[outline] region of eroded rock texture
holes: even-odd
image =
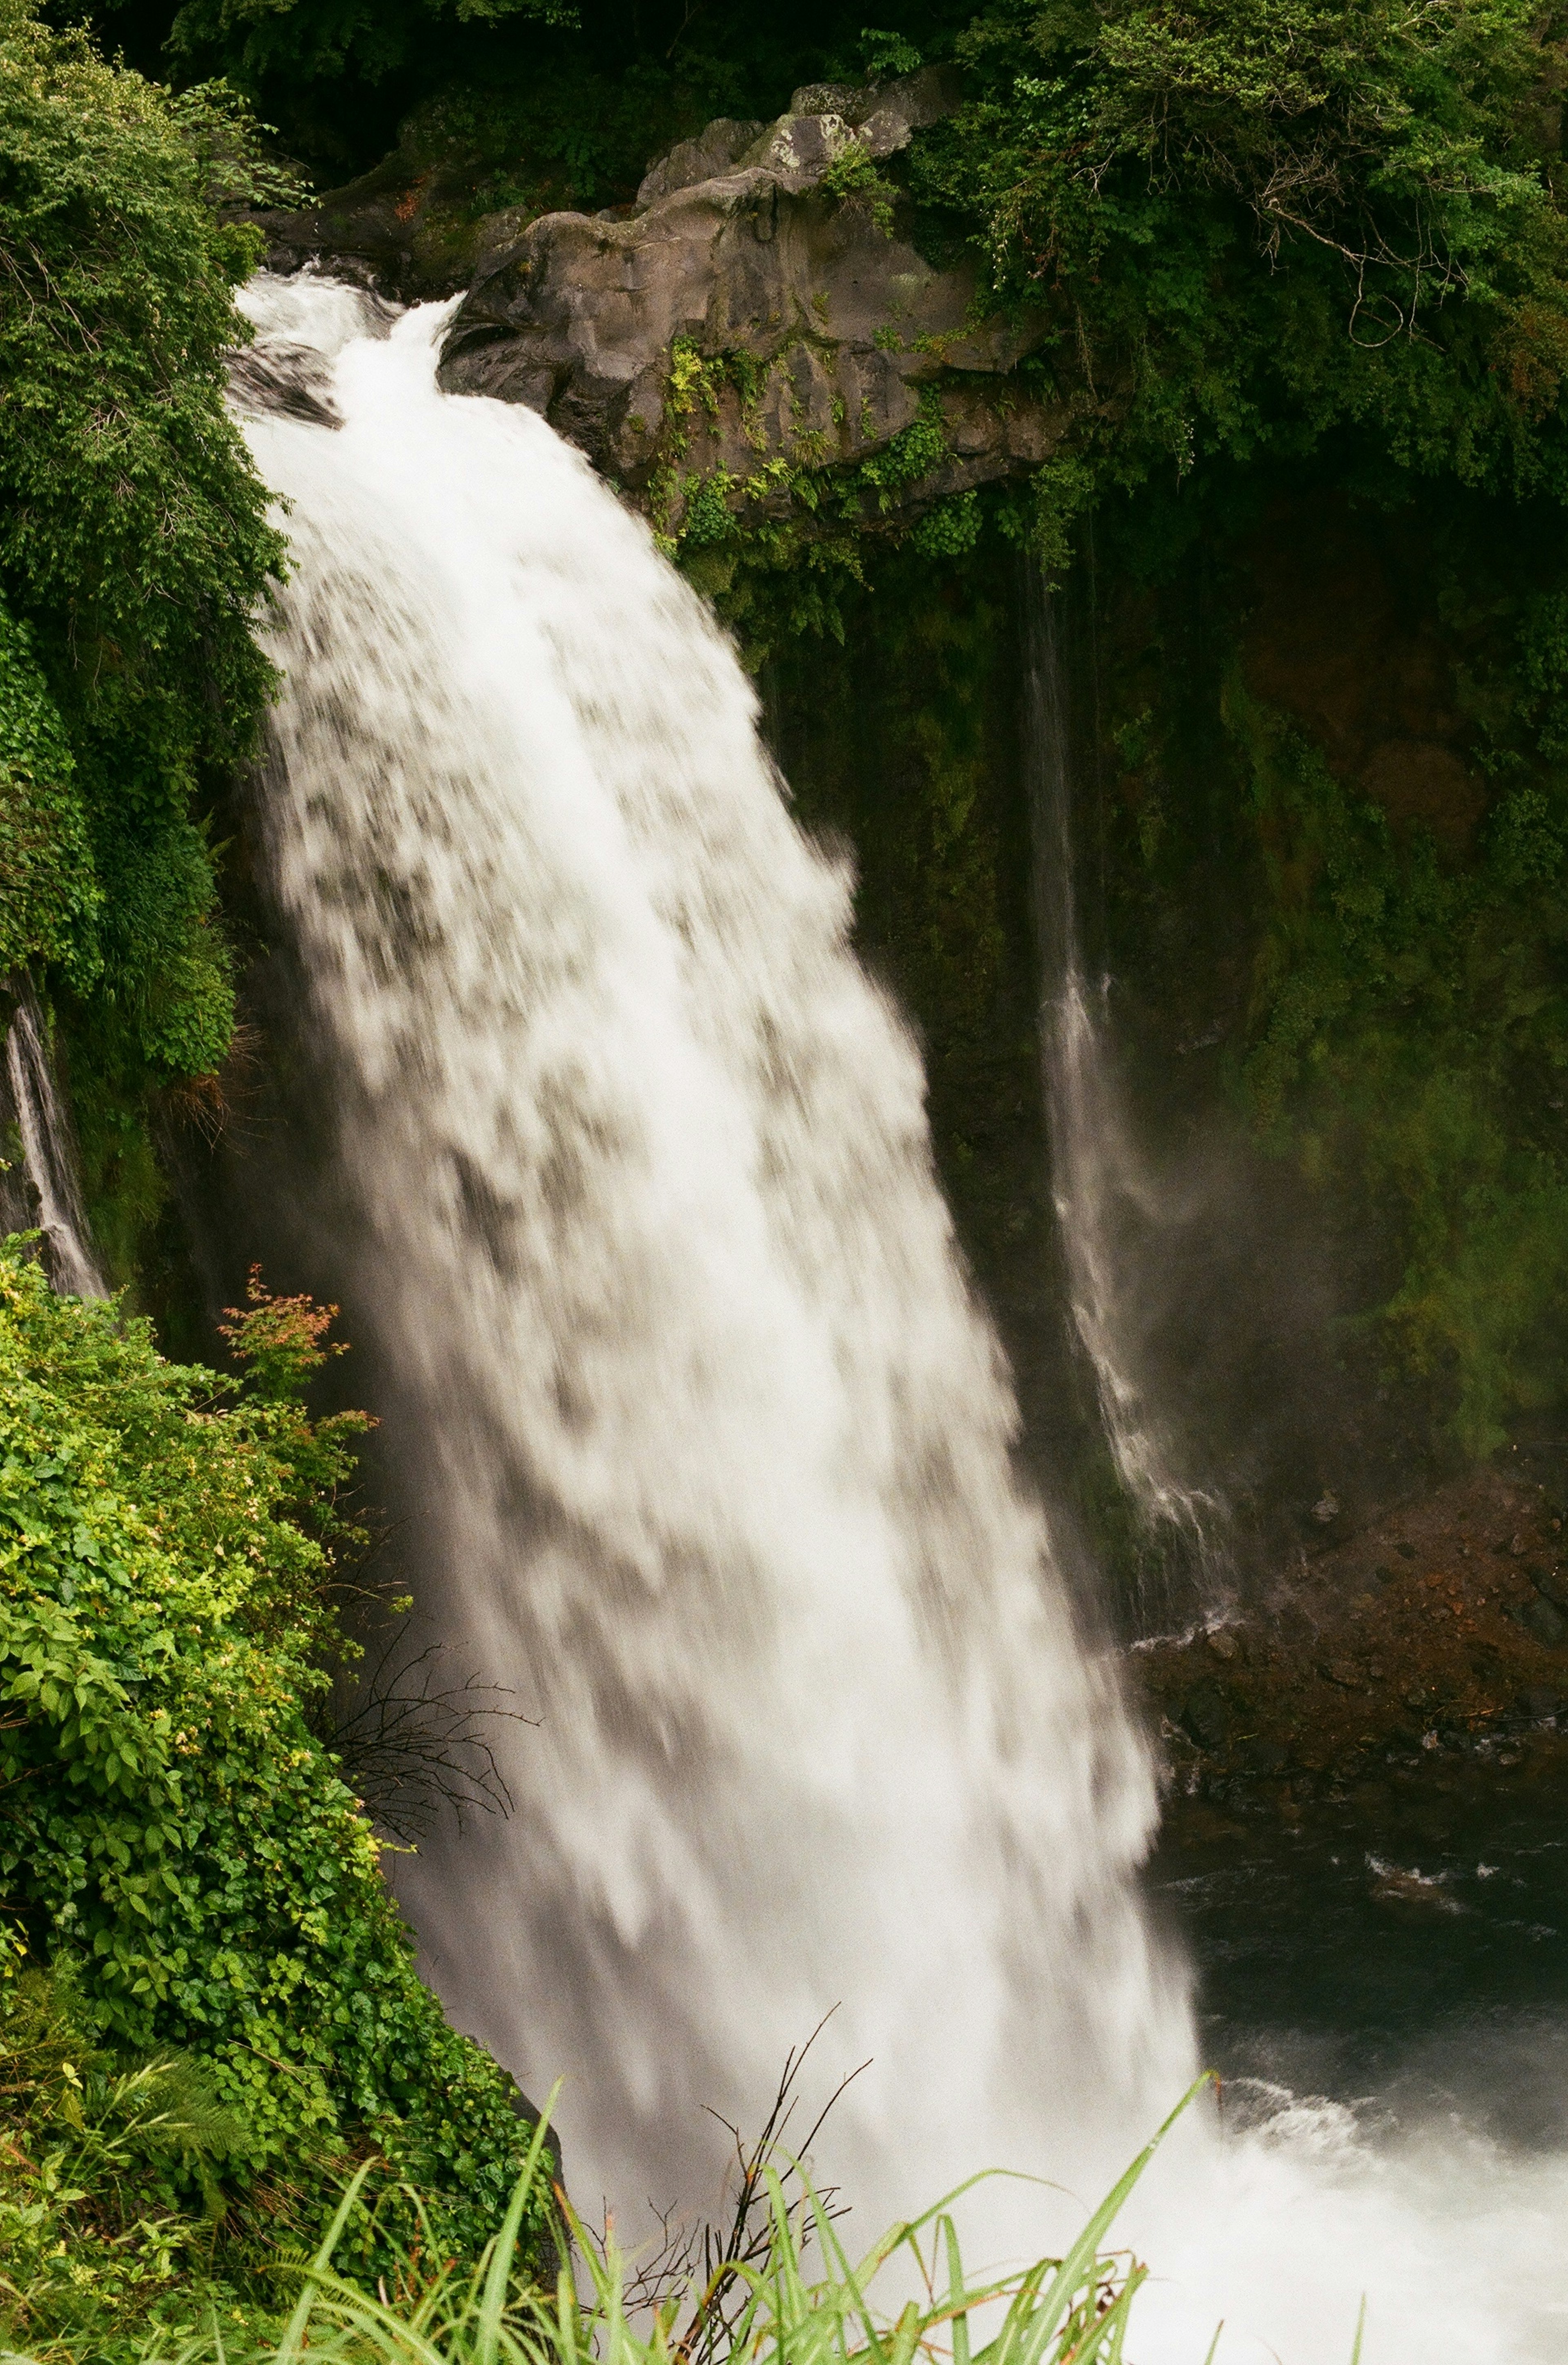
[[[939,70],[876,86],[806,88],[772,126],[719,121],[650,168],[630,215],[555,213],[532,221],[504,247],[495,241],[449,331],[440,374],[445,388],[528,403],[627,489],[644,489],[677,451],[684,482],[721,470],[753,481],[773,463],[834,465],[870,458],[915,420],[927,387],[940,404],[947,455],[898,493],[906,509],[1039,465],[1066,423],[1007,376],[1042,329],[974,319],[973,268],[935,269],[900,231],[897,211],[834,166],[857,150],[875,166],[956,104],[956,89]],[[677,346],[710,364],[699,400],[670,380]]]

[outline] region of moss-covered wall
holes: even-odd
[[[1484,554],[1504,520],[1447,501],[1384,508],[1333,491],[1237,480],[1192,506],[1105,508],[1056,597],[1068,657],[1078,795],[1080,925],[1090,967],[1109,973],[1112,1041],[1153,1189],[1151,1216],[1131,1247],[1149,1370],[1185,1475],[1217,1487],[1236,1511],[1238,1563],[1256,1571],[1334,1537],[1362,1514],[1560,1415],[1568,1384],[1562,1320],[1567,1268],[1568,940],[1551,764],[1539,756],[1545,591],[1521,588],[1518,536],[1491,582]],[[976,1279],[995,1313],[1017,1373],[1028,1456],[1111,1562],[1131,1571],[1141,1548],[1109,1479],[1083,1360],[1070,1343],[1040,1083],[1029,817],[1023,766],[1021,561],[998,533],[946,563],[893,553],[843,603],[844,638],[775,639],[764,683],[769,728],[806,826],[844,835],[855,848],[861,948],[910,1011],[924,1040],[937,1161]]]
[[[1448,499],[1385,509],[1302,488],[1258,500],[1255,519],[1231,539],[1201,534],[1176,563],[1138,573],[1125,544],[1102,579],[1112,965],[1126,980],[1129,1025],[1157,1081],[1195,1056],[1210,1060],[1215,1104],[1233,1110],[1264,1160],[1257,1188],[1294,1191],[1328,1253],[1336,1356],[1384,1404],[1398,1403],[1400,1437],[1445,1460],[1491,1452],[1526,1418],[1552,1412],[1568,1379],[1561,1345],[1568,1252],[1563,1075],[1568,1070],[1568,923],[1562,898],[1561,768],[1541,715],[1556,678],[1554,556],[1531,564],[1529,517]]]

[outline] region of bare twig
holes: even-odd
[[[802,2172],[813,2141],[847,2087],[869,2064],[864,2062],[843,2078],[815,2118],[799,2148],[784,2149],[785,2135],[801,2099],[797,2090],[801,2068],[836,2005],[785,2062],[775,2097],[760,2132],[749,2146],[737,2127],[711,2107],[708,2113],[727,2129],[734,2143],[738,2181],[729,2219],[685,2236],[671,2233],[669,2217],[660,2213],[666,2239],[637,2280],[637,2304],[656,2309],[689,2298],[688,2320],[670,2343],[670,2358],[686,2365],[710,2365],[727,2349],[733,2329],[751,2296],[750,2270],[766,2262],[778,2237],[768,2194],[767,2170],[775,2169],[798,2247],[803,2251],[811,2242],[816,2208],[831,2220],[846,2213],[833,2186],[807,2189]]]
[[[460,1820],[470,1810],[508,1816],[512,1798],[487,1732],[497,1720],[522,1725],[538,1723],[510,1706],[512,1692],[469,1674],[460,1681],[444,1681],[443,1646],[433,1642],[411,1656],[406,1655],[407,1629],[399,1626],[361,1680],[349,1709],[335,1723],[330,1743],[343,1760],[343,1772],[378,1825],[396,1840],[411,1844],[427,1833],[442,1809],[449,1806]]]

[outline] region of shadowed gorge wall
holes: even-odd
[[[1432,502],[1395,510],[1242,479],[1149,521],[1110,509],[1058,590],[1070,688],[1081,926],[1091,968],[1109,979],[1110,1047],[1159,1190],[1140,1274],[1149,1347],[1189,1471],[1220,1490],[1238,1519],[1241,1568],[1276,1566],[1545,1416],[1561,1403],[1562,956],[1552,846],[1520,730],[1518,633],[1542,608],[1486,585],[1484,553],[1505,520]],[[1021,564],[991,534],[960,560],[890,560],[844,605],[844,636],[776,640],[765,678],[768,726],[805,824],[846,835],[857,861],[859,941],[922,1030],[938,1163],[978,1281],[998,1314],[1019,1381],[1029,1457],[1069,1488],[1089,1533],[1125,1570],[1146,1552],[1108,1474],[1081,1359],[1067,1344],[1038,1064],[1039,956],[1028,890],[1028,818],[1021,775]]]
[[[1262,498],[1255,527],[1111,592],[1107,640],[1111,964],[1129,988],[1128,1034],[1157,1065],[1202,1059],[1279,1175],[1299,1177],[1326,1226],[1338,1357],[1388,1407],[1396,1453],[1486,1452],[1523,1412],[1558,1400],[1563,1375],[1555,1343],[1562,1284],[1561,1080],[1565,1059],[1555,761],[1540,728],[1559,594],[1529,585],[1528,567],[1555,566],[1518,513],[1453,502],[1380,510],[1299,491],[1290,499]],[[1505,548],[1512,580],[1500,585],[1490,555]]]
[[[913,555],[889,562],[845,604],[845,637],[782,638],[764,675],[765,722],[804,827],[846,843],[857,869],[857,939],[864,957],[908,1014],[922,1040],[937,1164],[978,1283],[999,1314],[1016,1376],[1030,1449],[1055,1458],[1075,1455],[1080,1407],[1068,1373],[1050,1205],[1037,1029],[1039,974],[1030,897],[1029,820],[1023,782],[1019,561],[996,541],[967,560],[938,569]]]

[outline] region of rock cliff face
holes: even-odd
[[[674,528],[696,484],[719,476],[731,506],[785,507],[781,471],[846,467],[875,457],[933,403],[941,421],[941,455],[879,494],[877,518],[909,516],[953,494],[1037,467],[1063,434],[1066,419],[1011,375],[1045,326],[977,319],[973,265],[935,268],[911,241],[902,193],[879,169],[959,102],[956,77],[929,69],[879,84],[806,86],[773,124],[721,118],[650,165],[633,204],[596,214],[471,213],[459,164],[431,167],[399,149],[366,176],[297,213],[258,214],[274,269],[321,266],[407,301],[467,290],[446,341],[440,376],[446,389],[522,402],[540,411],[606,474]]]
[[[876,167],[957,103],[945,75],[932,70],[877,87],[817,86],[796,93],[790,112],[770,126],[720,120],[652,167],[628,216],[557,213],[534,220],[480,270],[453,323],[441,364],[443,387],[529,404],[627,490],[643,493],[678,454],[675,503],[715,472],[761,497],[769,468],[850,465],[874,456],[914,421],[928,389],[940,411],[945,454],[895,494],[903,511],[1040,464],[1066,422],[1007,376],[1042,329],[975,319],[973,267],[934,268],[903,234],[894,189],[877,181]],[[690,398],[691,374],[701,374],[701,398]],[[674,365],[682,353],[689,369],[684,386]]]
[[[879,506],[907,511],[1036,465],[1058,441],[1065,422],[1006,375],[1041,331],[974,319],[974,269],[936,270],[910,241],[898,193],[877,170],[958,102],[949,75],[931,69],[879,85],[809,87],[769,126],[722,118],[649,166],[634,205],[603,213],[552,213],[532,222],[500,212],[456,231],[435,180],[398,155],[302,214],[263,216],[274,268],[323,265],[408,299],[469,285],[442,356],[442,387],[530,404],[633,495],[663,479],[677,517],[692,484],[720,473],[762,498],[767,471],[870,460],[914,420],[928,389],[940,411],[944,455]],[[700,403],[671,386],[678,353],[702,371]]]

